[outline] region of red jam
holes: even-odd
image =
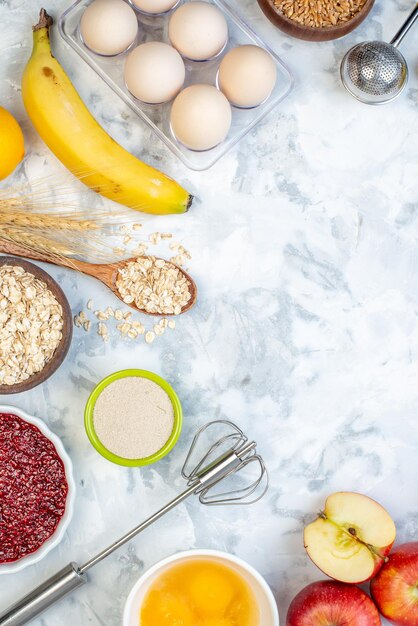
[[[65,511],[68,489],[63,462],[58,454],[54,445],[36,426],[25,421],[16,415],[0,413],[0,563],[14,562],[38,550],[55,531]]]

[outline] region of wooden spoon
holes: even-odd
[[[123,302],[123,300],[116,286],[116,281],[119,270],[124,268],[128,263],[132,262],[141,257],[134,257],[113,263],[105,264],[93,264],[74,259],[59,257],[49,253],[36,251],[4,239],[0,238],[0,253],[10,254],[14,256],[23,257],[77,270],[87,275],[94,277],[104,284]],[[191,297],[187,304],[182,308],[181,313],[188,311],[196,302],[197,294],[197,287],[190,275],[177,265],[172,264],[182,273],[189,283],[189,290]],[[137,307],[134,302],[127,305],[144,314],[158,316],[170,316],[175,314],[151,313]]]

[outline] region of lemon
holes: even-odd
[[[24,157],[24,139],[23,134],[19,125],[13,116],[5,109],[0,106],[0,180],[2,180],[11,174]]]

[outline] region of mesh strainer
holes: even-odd
[[[374,105],[387,103],[397,97],[404,89],[408,80],[408,66],[403,56],[397,48],[418,17],[418,3],[412,13],[390,43],[374,41],[360,43],[348,51],[341,64],[341,79],[348,92],[363,103]]]

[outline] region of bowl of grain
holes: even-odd
[[[300,39],[319,42],[337,39],[344,36],[359,26],[364,20],[372,9],[375,0],[257,0],[264,13],[272,23],[287,34]]]
[[[70,347],[72,335],[72,316],[68,301],[61,288],[49,274],[34,264],[22,259],[3,255],[0,259],[0,395],[13,394],[29,390],[47,380],[61,365]]]
[[[179,438],[182,426],[182,410],[179,398],[169,383],[153,372],[139,369],[127,369],[109,375],[94,388],[87,402],[85,410],[85,426],[88,437],[93,446],[103,457],[112,462],[123,466],[134,467],[149,465],[163,458],[173,449]]]

